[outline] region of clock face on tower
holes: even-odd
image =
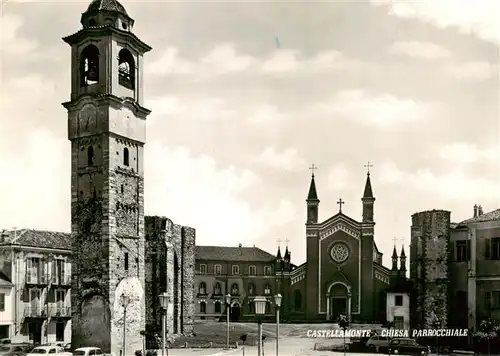
[[[97,109],[94,105],[90,104],[87,104],[80,110],[79,115],[79,124],[80,132],[84,132],[96,127],[97,123]]]

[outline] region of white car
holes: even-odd
[[[74,350],[72,355],[75,356],[83,356],[100,355],[104,355],[104,354],[100,348],[94,347],[81,347],[83,348],[78,348],[75,350]]]
[[[38,346],[40,347],[35,347],[32,351],[26,355],[29,356],[38,356],[42,354],[49,354],[59,356],[71,356],[73,355],[69,352],[64,351],[63,347],[57,346]]]

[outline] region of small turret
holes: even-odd
[[[373,196],[373,192],[371,182],[369,168],[373,166],[369,163],[367,164],[368,170],[365,185],[362,201],[363,210],[362,215],[362,223],[374,223],[374,207],[375,197]]]
[[[406,269],[406,257],[404,249],[404,247],[403,245],[401,250],[400,257],[400,271],[401,271],[403,276],[405,276],[407,270]]]
[[[318,218],[319,204],[320,200],[318,198],[315,181],[314,169],[318,169],[313,164],[311,168],[313,170],[308,195],[306,200],[307,206],[307,215],[306,224],[318,224]]]
[[[285,271],[289,271],[290,270],[290,266],[291,254],[288,248],[288,246],[286,246],[285,255],[284,253],[283,262],[283,268]]]
[[[276,257],[276,263],[275,270],[278,272],[283,270],[283,260],[280,249],[280,246],[278,246],[278,249]]]
[[[396,247],[395,245],[393,249],[392,260],[392,271],[397,271],[398,269],[398,257],[396,249]]]

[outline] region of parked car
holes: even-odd
[[[390,338],[378,335],[374,335],[370,337],[366,343],[366,347],[371,350],[377,352],[383,352],[389,349],[389,346]]]
[[[28,344],[5,344],[1,346],[0,347],[0,355],[3,356],[23,356],[27,355],[31,348],[32,347]]]
[[[27,354],[27,356],[38,356],[42,354],[49,354],[59,356],[72,356],[71,352],[66,352],[62,347],[58,346],[39,346],[37,347],[36,347]]]
[[[75,349],[72,354],[74,356],[83,356],[100,355],[104,355],[104,354],[100,348],[94,347],[84,347],[80,348]]]
[[[8,338],[2,338],[4,339],[0,339],[0,344],[2,345],[6,344],[10,344],[12,343],[10,339]]]
[[[429,347],[418,344],[416,340],[409,338],[398,338],[390,341],[389,350],[389,354],[394,355],[400,354],[409,355],[427,355],[431,352]]]

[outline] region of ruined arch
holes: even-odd
[[[131,52],[127,49],[121,49],[118,56],[119,71],[118,76],[119,74],[119,84],[129,89],[134,90],[135,88],[135,61]]]
[[[81,52],[80,63],[80,83],[82,87],[85,86],[95,84],[99,82],[99,52],[98,48],[94,45],[89,45]]]

